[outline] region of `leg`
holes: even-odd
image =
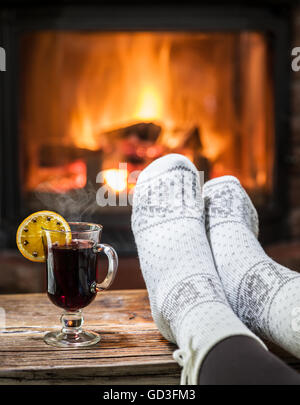
[[[231,176],[224,176],[207,182],[204,186],[203,191],[206,207],[206,222],[207,232],[214,258],[216,267],[228,300],[233,310],[244,323],[255,333],[266,338],[300,358],[300,274],[280,265],[267,256],[257,239],[258,231],[258,219],[256,211],[249,197],[237,179]]]
[[[234,314],[227,301],[215,267],[206,235],[204,223],[204,203],[202,199],[198,173],[194,165],[185,157],[173,153],[151,163],[140,175],[135,188],[133,203],[132,226],[142,271],[148,291],[153,318],[164,337],[178,345],[180,349],[173,354],[182,367],[182,383],[196,384],[200,365],[207,352],[220,341],[230,336],[239,335],[250,336],[255,339],[264,347],[263,343],[252,333],[243,324]]]
[[[203,362],[199,375],[199,384],[202,385],[300,385],[300,376],[296,371],[289,367],[274,355],[266,350],[255,340],[249,337],[243,336],[233,336],[225,339],[217,344],[207,355]]]

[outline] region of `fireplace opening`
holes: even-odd
[[[268,34],[251,31],[227,32],[124,32],[44,31],[21,34],[21,104],[20,119],[24,208],[25,212],[44,207],[58,209],[61,197],[82,191],[88,193],[90,186],[95,184],[97,173],[104,171],[103,181],[118,193],[135,186],[127,181],[132,171],[142,169],[157,157],[173,152],[186,154],[208,178],[229,174],[237,176],[248,191],[256,204],[261,205],[267,202],[273,186],[274,130],[272,57]],[[94,199],[91,204],[93,215],[120,211],[121,207],[96,207]],[[124,168],[119,168],[119,162],[128,164]]]

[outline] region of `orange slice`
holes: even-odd
[[[51,242],[60,245],[68,244],[72,238],[69,225],[65,219],[57,213],[50,211],[39,211],[32,214],[25,218],[17,230],[16,239],[17,246],[19,250],[25,258],[35,262],[45,262],[46,259],[42,236],[43,236],[43,229],[41,228],[57,231],[51,233]]]

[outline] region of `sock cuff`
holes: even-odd
[[[226,325],[222,319],[216,316],[214,331],[204,338],[203,336],[199,339],[198,333],[201,334],[201,325],[206,321],[201,319],[201,324],[197,322],[197,319],[194,319],[193,335],[190,332],[188,340],[183,334],[177,343],[179,344],[179,349],[174,352],[173,355],[174,359],[182,366],[181,379],[181,384],[195,385],[198,384],[198,377],[203,363],[208,353],[219,343],[225,339],[235,336],[247,336],[259,342],[265,350],[268,350],[263,341],[247,328],[237,317],[233,316],[230,325]],[[199,308],[195,308],[195,312],[199,311]],[[224,312],[226,313],[226,307],[224,307]],[[183,330],[185,329],[183,324],[182,326]],[[227,316],[230,317],[229,311]]]

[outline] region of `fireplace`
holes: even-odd
[[[127,173],[117,172],[120,161],[126,163],[129,171],[141,170],[154,159],[167,153],[178,152],[187,155],[209,178],[227,174],[237,175],[258,203],[267,199],[272,189],[272,172],[274,136],[273,86],[270,49],[267,34],[245,31],[237,33],[169,32],[117,32],[113,33],[58,31],[41,31],[23,35],[21,39],[21,102],[20,121],[24,155],[23,178],[25,201],[30,210],[38,193],[60,194],[84,188],[88,182],[95,181],[97,173],[102,169],[108,185],[120,192]],[[120,177],[119,184],[112,184],[115,176]]]
[[[275,242],[288,232],[284,211],[286,207],[286,192],[285,141],[288,131],[285,114],[288,108],[288,69],[285,52],[288,47],[288,14],[285,8],[265,6],[257,7],[239,6],[187,7],[85,6],[72,5],[46,9],[35,7],[8,9],[2,12],[1,35],[7,50],[7,72],[1,76],[1,84],[6,102],[0,108],[4,136],[2,143],[1,225],[1,246],[12,246],[16,224],[28,213],[45,208],[56,210],[70,219],[92,220],[104,224],[103,240],[115,246],[121,256],[135,256],[136,252],[130,228],[130,206],[99,206],[94,197],[101,184],[96,182],[98,172],[103,172],[103,182],[120,196],[124,189],[131,190],[135,184],[128,181],[130,172],[142,169],[154,159],[167,153],[182,153],[190,158],[207,179],[226,174],[238,176],[259,209],[262,226],[261,238],[265,242]],[[120,168],[119,162],[127,164]]]

